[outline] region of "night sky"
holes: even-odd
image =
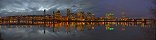
[[[19,15],[36,15],[40,14],[39,15],[43,13],[42,11],[45,9],[49,11],[46,12],[49,14],[53,13],[51,12],[54,11],[61,10],[63,15],[64,14],[66,13],[64,12],[66,8],[67,9],[68,8],[72,10],[72,12],[80,11],[91,12],[96,13],[94,14],[98,17],[99,16],[104,16],[104,14],[110,11],[114,11],[114,14],[118,17],[122,16],[121,15],[121,11],[124,10],[126,14],[126,16],[131,17],[146,17],[144,16],[148,17],[152,14],[149,13],[151,12],[150,9],[152,8],[153,4],[152,5],[152,0],[0,0],[0,16],[4,16]]]

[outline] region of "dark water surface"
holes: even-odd
[[[78,23],[72,22],[63,22],[61,23],[52,24],[38,25],[0,25],[0,33],[1,37],[0,39],[3,40],[155,40],[155,26],[150,25],[150,23],[136,22],[95,22],[97,23],[93,22],[76,22]]]

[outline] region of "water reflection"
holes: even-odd
[[[119,27],[118,31],[119,30],[125,30],[125,28],[130,26],[135,27],[139,26],[140,27],[150,27],[151,26],[150,23],[140,22],[62,22],[60,23],[53,24],[41,25],[2,25],[0,26],[2,29],[0,30],[5,30],[9,29],[10,31],[16,29],[26,29],[24,30],[33,29],[41,29],[45,30],[49,29],[54,32],[64,31],[65,32],[81,31],[85,31],[86,29],[86,31],[91,30],[99,30],[100,27],[102,27],[102,30],[113,30],[117,28],[115,27]]]
[[[2,40],[1,36],[1,32],[0,35],[0,40]]]
[[[149,40],[150,39],[154,39],[153,36],[147,36],[149,35],[144,33],[150,33],[146,31],[150,31],[152,27],[150,22],[62,22],[60,23],[53,24],[39,25],[0,25],[0,31],[2,34],[2,38],[5,40],[105,40],[103,39],[110,40],[115,40],[113,39],[121,40],[134,40],[145,39]],[[120,39],[120,37],[124,37],[122,38]],[[151,33],[154,31],[150,32]],[[150,34],[153,35],[155,34]]]

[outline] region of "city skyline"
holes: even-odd
[[[156,34],[156,10],[156,1],[154,0],[0,0],[0,40],[155,40],[156,38],[155,34]]]
[[[54,11],[53,10],[52,15],[50,15],[46,14],[46,10],[45,9],[42,13],[44,14],[40,15],[24,15],[12,16],[0,17],[0,24],[3,25],[9,24],[14,25],[22,25],[20,24],[24,25],[22,24],[27,25],[44,25],[53,24],[61,22],[146,22],[144,23],[148,22],[151,22],[152,20],[153,19],[141,18],[132,18],[126,17],[125,13],[123,12],[121,17],[115,17],[112,11],[111,11],[107,13],[106,14],[104,17],[95,17],[95,14],[88,12],[87,13],[82,11],[76,12],[77,13],[72,13],[70,9],[66,9],[66,14],[64,17],[61,13],[61,11],[57,10],[58,11]]]
[[[64,1],[58,0],[59,1],[55,0],[43,0],[45,1],[41,0],[17,0],[11,1],[13,0],[1,0],[0,3],[1,1],[0,8],[0,16],[4,16],[17,15],[32,15],[43,14],[39,12],[43,11],[44,9],[48,10],[47,14],[48,12],[50,15],[51,11],[57,10],[61,10],[64,14],[66,12],[62,11],[68,8],[69,8],[74,11],[71,12],[74,12],[80,10],[88,12],[89,11],[94,13],[98,16],[96,17],[102,16],[109,11],[112,11],[113,9],[115,16],[120,17],[118,16],[122,16],[120,14],[122,10],[125,10],[126,15],[129,17],[151,17],[152,14],[149,14],[152,12],[150,11],[153,6],[154,6],[151,0],[101,0],[97,1],[93,0],[62,0]]]
[[[119,13],[121,14],[117,14],[121,16],[118,16],[114,14],[116,13],[112,10],[108,11],[105,13],[101,14],[101,16],[95,15],[97,14],[90,11],[84,11],[80,10],[73,12],[71,11],[74,11],[70,9],[66,9],[61,11],[62,10],[57,10],[51,11],[45,9],[41,11],[38,11],[36,12],[40,14],[32,14],[34,13],[30,14],[22,14],[23,12],[19,12],[17,13],[21,13],[21,14],[13,15],[8,15],[8,17],[10,16],[21,16],[32,15],[54,15],[54,12],[58,12],[59,11],[60,15],[63,16],[68,16],[69,12],[68,14],[68,10],[71,14],[75,15],[79,12],[81,12],[85,15],[90,15],[87,13],[89,13],[95,16],[95,18],[104,17],[105,17],[109,14],[113,15],[113,17],[122,18],[123,16],[129,18],[142,18],[151,19],[151,18],[147,16],[141,17],[128,17],[127,12],[126,14],[125,10],[123,10]],[[7,16],[0,16],[1,17],[7,17]],[[45,14],[44,13],[45,10]],[[151,15],[151,17],[152,17],[152,16]]]

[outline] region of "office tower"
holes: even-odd
[[[86,14],[86,20],[89,21],[93,21],[95,19],[95,15],[93,13],[89,12]]]
[[[69,9],[67,9],[66,12],[67,12],[66,16],[72,15],[71,14],[71,13]]]
[[[59,20],[63,19],[62,18],[61,12],[58,10],[58,11],[54,13],[54,19]]]

